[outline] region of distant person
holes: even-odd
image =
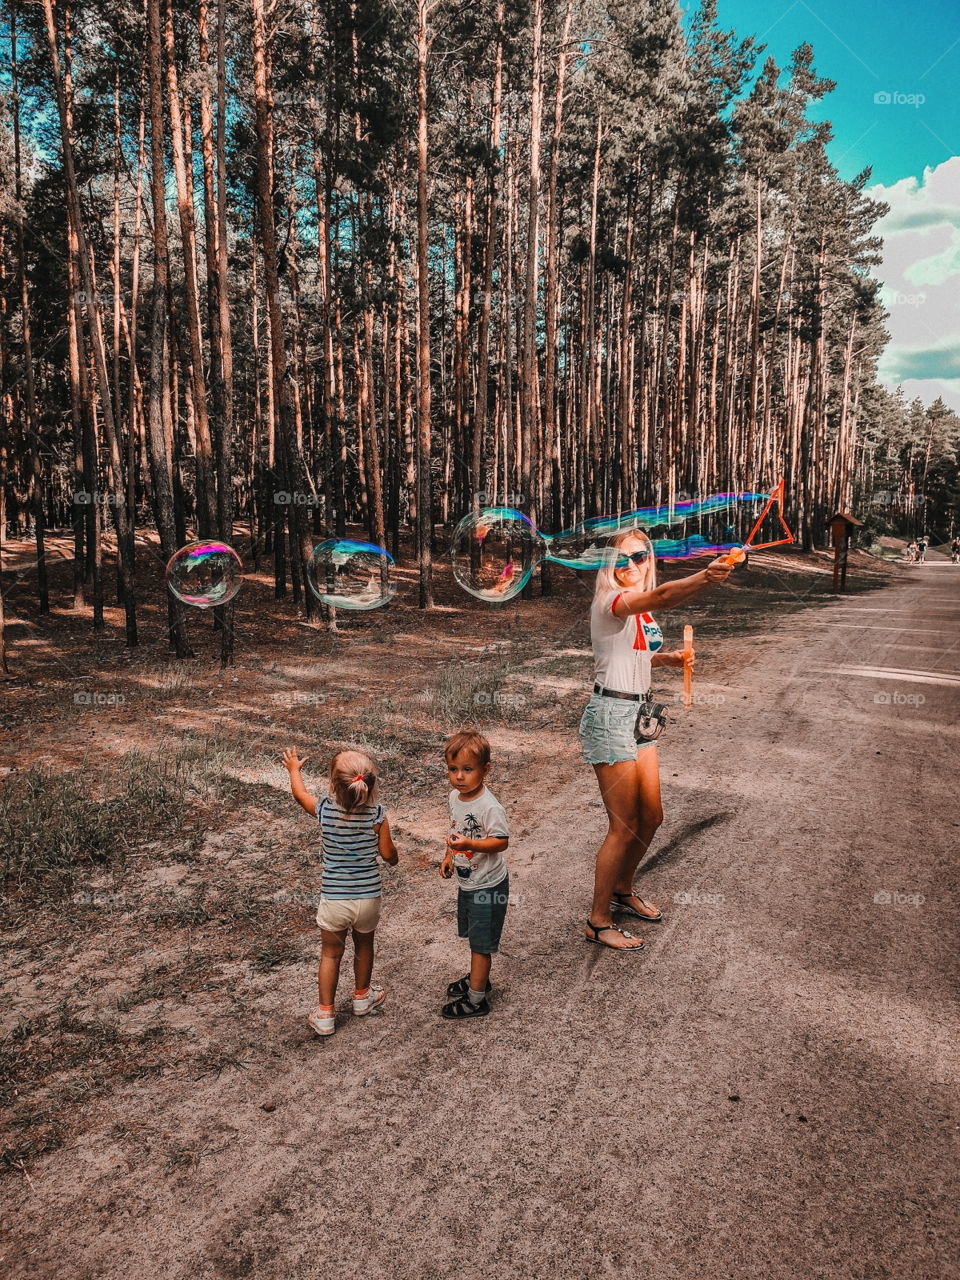
[[[447,739],[445,758],[450,785],[449,802],[450,832],[439,871],[444,878],[458,877],[457,909],[458,934],[469,941],[471,970],[446,988],[450,1000],[440,1011],[445,1019],[462,1019],[486,1016],[490,1011],[488,999],[492,958],[498,951],[509,898],[509,872],[501,855],[510,844],[506,812],[484,783],[491,766],[490,743],[484,736],[471,730],[453,734]]]
[[[916,541],[911,541],[907,546],[905,550],[905,554],[908,561],[912,562],[916,562],[918,558],[918,545]]]
[[[925,556],[928,545],[928,539],[926,535],[922,535],[917,542],[917,563],[925,563]]]
[[[955,537],[951,543],[951,559],[952,563],[960,563],[960,537]]]
[[[329,1036],[335,1032],[335,998],[347,932],[353,937],[355,986],[352,1007],[354,1015],[365,1016],[384,1002],[385,992],[371,983],[374,955],[374,935],[380,917],[382,886],[379,859],[396,866],[398,857],[383,806],[373,800],[378,781],[375,762],[362,751],[340,751],[330,760],[329,793],[319,803],[305,788],[300,772],[305,762],[292,747],[284,752],[283,763],[289,772],[292,795],[307,812],[318,819],[322,836],[323,865],[317,921],[321,932],[321,952],[318,971],[318,1007],[306,1018],[309,1026],[318,1036]]]
[[[613,912],[624,913],[645,924],[662,920],[660,908],[641,899],[633,888],[634,875],[663,819],[657,741],[638,741],[635,728],[641,703],[649,699],[652,666],[684,666],[684,650],[663,651],[661,630],[649,611],[676,607],[708,586],[725,582],[732,568],[717,558],[703,570],[657,587],[652,541],[641,529],[618,532],[610,544],[615,553],[607,566],[598,571],[591,611],[591,632],[595,677],[593,693],[582,715],[579,729],[583,758],[594,767],[609,826],[596,857],[593,901],[584,936],[590,941],[614,950],[639,952],[644,942],[613,922]]]

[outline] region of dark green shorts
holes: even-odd
[[[505,877],[501,882],[491,888],[471,891],[458,890],[458,933],[460,937],[468,939],[471,952],[493,954],[497,953],[507,909],[509,893],[509,877]]]

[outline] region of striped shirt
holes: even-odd
[[[318,807],[317,815],[321,831],[323,850],[323,865],[320,895],[325,899],[362,899],[382,896],[377,827],[382,823],[385,815],[384,806],[377,804],[363,805],[349,812],[343,809],[333,797],[323,797]]]

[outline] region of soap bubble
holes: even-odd
[[[612,564],[618,559],[611,545],[611,538],[620,531],[612,521],[598,520],[585,522],[573,529],[556,535],[546,537],[547,553],[545,558],[552,562],[577,570],[595,570]]]
[[[544,540],[528,517],[515,509],[503,507],[487,509],[465,516],[455,530],[451,549],[454,575],[459,585],[476,598],[496,602],[503,602],[517,596],[529,580],[535,567],[542,560],[545,548]]]
[[[237,552],[227,544],[215,541],[200,541],[181,547],[169,560],[165,572],[167,586],[176,598],[185,604],[204,609],[210,609],[226,603],[234,598],[242,585],[243,564]]]
[[[308,568],[308,582],[315,595],[325,604],[341,609],[363,611],[375,609],[388,603],[395,594],[394,561],[388,552],[374,544],[346,539],[330,539],[320,543],[314,548]]]

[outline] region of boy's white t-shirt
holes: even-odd
[[[651,614],[631,615],[621,619],[612,610],[622,591],[601,591],[595,594],[591,608],[591,639],[595,664],[595,682],[606,688],[621,692],[643,694],[651,688],[652,654],[664,646],[662,633]]]
[[[449,795],[450,834],[461,834],[469,839],[510,838],[505,810],[485,786],[478,796],[469,801],[462,800],[458,792],[452,789]],[[479,852],[468,855],[458,851],[453,857],[459,888],[471,892],[480,889],[488,889],[500,883],[509,874],[501,853]]]

